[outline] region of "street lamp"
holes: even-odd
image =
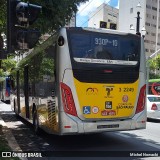
[[[143,27],[141,30],[141,32],[143,39],[145,38],[146,30],[144,26]]]
[[[139,9],[141,8],[140,1],[137,6],[136,6],[138,10],[137,15],[136,19],[137,18],[136,31],[137,36],[138,35],[141,35],[140,31],[139,27],[140,29],[140,13]]]

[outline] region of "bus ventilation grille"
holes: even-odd
[[[48,103],[48,119],[50,124],[51,125],[49,126],[54,128],[56,124],[56,113],[55,104],[55,100],[49,100]]]

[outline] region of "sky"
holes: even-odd
[[[79,27],[86,27],[88,24],[88,17],[89,19],[88,15],[103,3],[105,3],[113,7],[118,8],[119,8],[119,0],[90,0],[85,3],[83,3],[78,7],[78,11],[76,17],[76,26]]]

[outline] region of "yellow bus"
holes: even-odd
[[[62,28],[54,35],[55,37],[52,45],[44,52],[39,52],[35,54],[33,51],[18,64],[16,71],[16,75],[13,75],[16,87],[11,97],[11,105],[16,114],[24,118],[33,124],[35,131],[38,132],[40,128],[47,132],[52,134],[65,135],[95,133],[99,132],[144,129],[146,126],[146,109],[145,105],[146,93],[146,74],[144,40],[139,36],[114,30],[87,28],[76,28]]]

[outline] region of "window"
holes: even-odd
[[[156,51],[151,49],[150,52],[153,53]]]
[[[156,34],[155,33],[151,33],[152,36],[156,36]]]
[[[156,28],[156,25],[155,24],[151,24],[151,26]]]
[[[146,8],[151,9],[151,6],[150,5],[146,5]]]
[[[160,102],[160,97],[148,97],[148,100],[151,102]]]
[[[36,55],[30,59],[28,66],[28,92],[30,96],[44,97],[48,97],[51,96],[52,92],[53,89],[54,91],[55,77],[55,66],[54,68],[56,49],[55,51],[56,47],[54,44],[54,46],[50,46],[46,51],[44,54],[43,52],[41,53]],[[38,61],[38,63],[35,62]],[[25,75],[24,76],[25,78]]]
[[[130,13],[133,13],[133,8],[130,8]]]
[[[156,7],[152,7],[152,11],[153,10],[157,11],[157,8]]]
[[[147,19],[148,18],[151,18],[151,14],[146,14]]]
[[[132,23],[130,26],[130,30],[133,26],[133,25]]]
[[[154,18],[156,21],[157,17],[158,16],[153,16],[153,20]]]
[[[153,41],[151,41],[151,44],[157,44]]]
[[[139,59],[140,50],[139,49],[140,41],[138,37],[134,35],[122,36],[124,35],[105,34],[103,35],[98,33],[96,34],[92,34],[85,32],[82,34],[74,33],[70,33],[70,35],[69,37],[71,41],[71,56],[72,54],[74,60],[76,61],[77,58],[81,58],[100,59],[106,59],[121,60],[125,60],[138,61]]]
[[[146,26],[151,26],[149,25],[151,24],[146,22]]]
[[[148,40],[144,40],[145,43],[150,43],[150,41]]]

